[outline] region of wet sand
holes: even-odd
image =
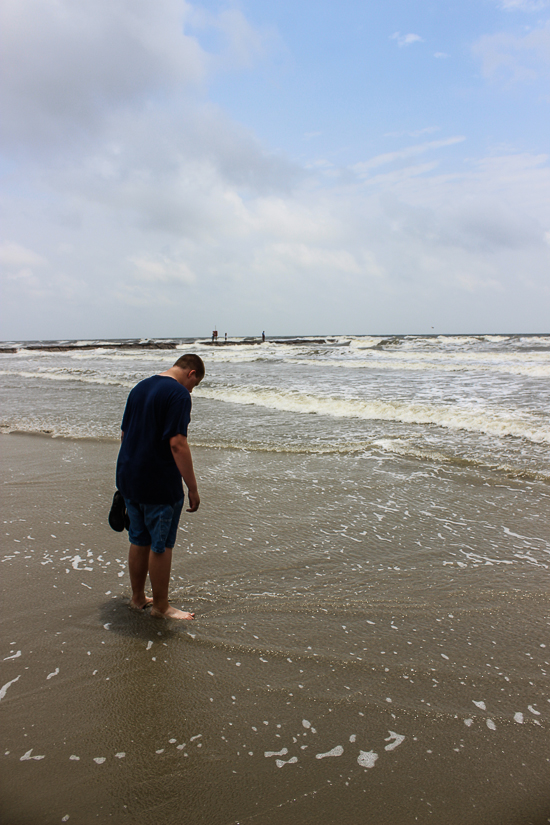
[[[331,512],[320,527],[320,491],[298,487],[290,457],[203,449],[193,450],[203,500],[198,514],[184,516],[173,568],[175,604],[197,612],[194,623],[168,623],[128,609],[127,540],[107,527],[117,444],[12,435],[1,437],[3,501],[1,722],[3,735],[0,819],[8,825],[118,823],[309,825],[403,825],[432,822],[442,825],[541,825],[550,821],[548,572],[538,569],[521,575],[505,565],[479,570],[421,565],[399,570],[394,562],[367,573],[355,590],[341,583],[345,569],[320,561],[313,548],[322,529],[332,544],[344,530],[351,564],[361,531],[350,535],[346,496],[325,459],[312,459],[302,473],[328,467],[325,495]],[[468,489],[473,509],[489,495],[480,483]],[[525,503],[519,533],[534,517]],[[251,548],[266,545],[261,564]],[[411,535],[420,527],[411,519]]]

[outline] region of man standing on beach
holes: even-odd
[[[129,394],[121,426],[122,434],[116,474],[117,487],[124,498],[130,522],[129,572],[132,589],[131,607],[141,610],[152,603],[151,615],[180,619],[192,619],[195,615],[169,606],[168,593],[173,548],[184,499],[182,477],[187,487],[189,506],[186,512],[196,512],[200,501],[187,434],[191,410],[191,393],[204,377],[205,369],[202,359],[195,354],[185,354],[169,370],[139,382]],[[146,598],[144,590],[148,573],[154,598]]]

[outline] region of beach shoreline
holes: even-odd
[[[422,582],[413,570],[373,570],[357,593],[338,593],[339,570],[343,570],[335,523],[311,521],[319,496],[309,479],[326,466],[325,495],[351,530],[352,522],[337,482],[343,467],[363,467],[347,458],[334,466],[322,458],[301,459],[300,501],[293,501],[295,463],[287,456],[246,455],[204,448],[194,451],[203,502],[198,513],[184,517],[175,556],[172,592],[177,604],[198,612],[194,623],[165,622],[128,610],[127,539],[106,526],[118,444],[6,434],[0,441],[5,523],[3,563],[3,697],[0,703],[4,734],[2,816],[11,825],[67,821],[153,823],[180,824],[182,817],[206,825],[299,822],[400,825],[432,819],[442,825],[541,825],[549,814],[547,741],[548,709],[544,676],[548,622],[544,588],[492,568],[465,610],[459,604],[480,570],[457,570],[443,582],[448,566]],[[328,556],[313,547],[318,530],[334,529]],[[343,545],[345,564],[356,564],[360,547],[352,534]],[[267,548],[256,574],[251,567],[261,545],[276,531],[277,543]],[[329,585],[325,604],[310,589],[318,576]]]

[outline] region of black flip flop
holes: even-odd
[[[108,518],[109,525],[115,532],[121,532],[129,527],[129,518],[127,513],[124,499],[121,493],[117,490],[114,495]]]

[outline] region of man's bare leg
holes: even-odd
[[[132,590],[132,597],[130,601],[130,606],[135,609],[142,609],[151,604],[153,600],[145,596],[144,588],[148,572],[150,547],[141,547],[130,543],[129,555],[128,559],[130,579]]]
[[[153,604],[151,612],[152,616],[180,619],[194,619],[194,613],[190,613],[180,610],[169,605],[168,596],[172,556],[172,548],[165,548],[164,553],[154,553],[152,550],[149,555],[149,573],[153,594]]]

